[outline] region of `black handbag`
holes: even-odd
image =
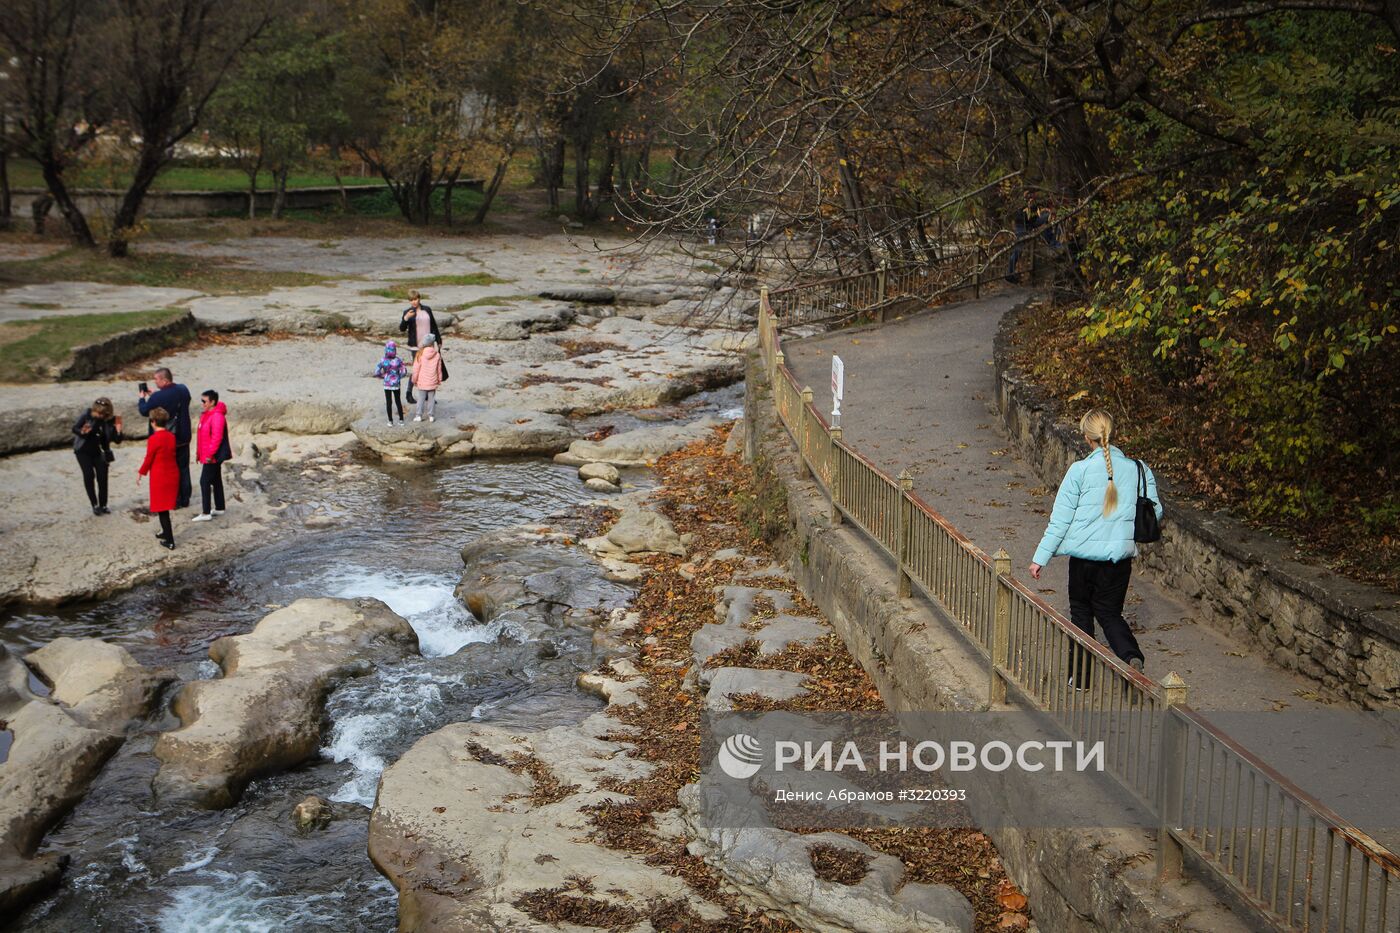
[[[116,459],[113,451],[109,448],[104,448],[104,459],[106,463],[113,463]]]
[[[1135,460],[1138,470],[1138,482],[1134,534],[1134,541],[1140,543],[1152,543],[1160,540],[1161,535],[1160,525],[1156,510],[1156,504],[1148,495],[1145,468],[1140,460]]]

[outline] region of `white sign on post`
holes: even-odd
[[[833,354],[831,370],[832,410],[833,426],[839,424],[842,403],[844,392],[844,363],[838,355]]]

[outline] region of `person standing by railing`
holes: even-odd
[[[1095,620],[1102,626],[1110,647],[1120,659],[1142,672],[1145,658],[1122,612],[1131,575],[1132,561],[1137,552],[1135,540],[1136,495],[1119,493],[1118,483],[1125,478],[1137,489],[1139,473],[1160,520],[1162,508],[1151,469],[1127,456],[1109,442],[1115,422],[1107,411],[1096,408],[1084,414],[1079,427],[1091,449],[1088,455],[1070,466],[1061,482],[1047,528],[1028,569],[1032,577],[1039,581],[1043,567],[1058,553],[1069,556],[1068,585],[1071,621],[1092,638],[1095,633]],[[1076,649],[1071,684],[1077,688],[1088,687],[1083,649]]]

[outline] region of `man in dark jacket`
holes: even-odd
[[[176,442],[175,455],[180,477],[177,504],[178,509],[190,506],[192,487],[189,462],[192,431],[190,413],[191,394],[185,386],[173,382],[173,375],[170,369],[163,367],[156,370],[153,375],[156,392],[144,391],[138,403],[138,409],[143,416],[156,408],[164,409],[170,417],[167,428],[174,436]]]
[[[413,352],[413,360],[429,332],[433,336],[438,347],[442,346],[441,335],[431,308],[422,304],[418,290],[409,291],[410,307],[403,311],[399,330],[407,335],[407,345]],[[412,405],[416,400],[413,394],[413,385],[410,379],[404,400]]]

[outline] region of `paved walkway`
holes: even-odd
[[[916,492],[987,553],[1006,547],[1017,575],[1067,616],[1066,559],[1057,557],[1035,583],[1026,570],[1046,523],[1055,496],[1016,455],[995,409],[993,341],[1003,315],[1027,296],[1016,289],[912,316],[901,321],[783,343],[786,360],[801,382],[812,387],[818,410],[830,412],[830,357],[838,353],[845,364],[844,438],[892,475],[908,468]],[[1400,822],[1392,794],[1376,797],[1400,770],[1400,740],[1393,723],[1360,717],[1277,717],[1278,729],[1260,728],[1259,712],[1336,710],[1313,681],[1275,667],[1255,645],[1239,645],[1198,620],[1200,609],[1142,575],[1134,577],[1125,611],[1145,653],[1148,674],[1159,680],[1173,669],[1188,682],[1190,702],[1292,779],[1400,852]],[[1360,774],[1372,774],[1367,793],[1359,793]],[[1124,426],[1124,438],[1131,453],[1131,426]]]

